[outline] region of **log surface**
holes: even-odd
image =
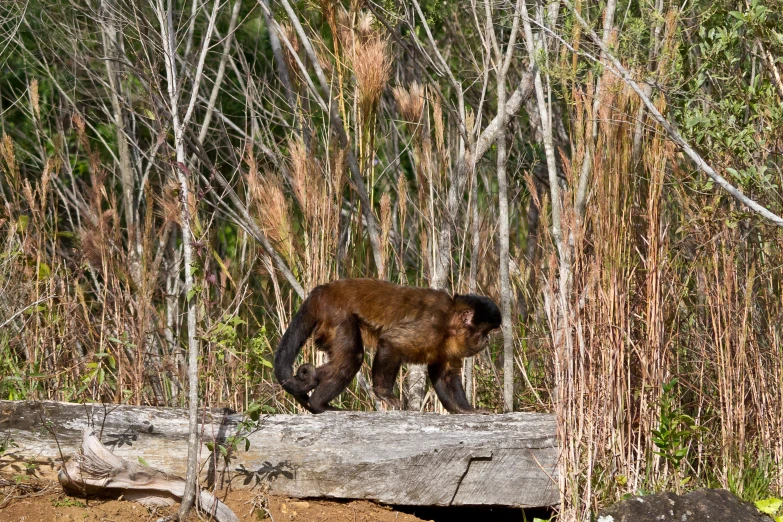
[[[250,448],[232,452],[228,466],[220,454],[216,458],[205,445],[236,434],[242,416],[224,409],[205,412],[202,430],[202,478],[209,483],[230,481],[232,488],[251,488],[267,482],[272,494],[303,498],[312,497],[374,500],[397,505],[492,505],[522,507],[551,506],[559,501],[556,471],[557,448],[553,415],[522,413],[494,415],[446,415],[406,412],[333,412],[316,415],[271,415],[263,418],[259,429],[247,435]],[[0,438],[10,437],[14,444],[0,459],[0,471],[20,470],[24,462],[33,462],[54,471],[81,446],[83,428],[90,426],[113,453],[128,460],[143,459],[149,466],[184,475],[187,451],[187,414],[185,409],[48,402],[0,401]]]

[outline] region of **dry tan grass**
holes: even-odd
[[[435,93],[430,90],[430,104],[432,108],[432,123],[435,136],[436,149],[437,149],[439,158],[442,164],[446,164],[446,154],[444,134],[445,134],[445,128],[440,98]]]
[[[393,89],[393,95],[397,103],[398,109],[402,117],[407,123],[418,125],[421,121],[423,113],[425,101],[424,87],[416,82],[412,82],[407,90],[401,86],[395,86]]]
[[[337,239],[334,233],[339,222],[339,216],[342,188],[345,182],[345,151],[338,149],[334,151],[332,162],[321,163],[313,154],[308,152],[303,142],[298,139],[291,139],[289,143],[289,161],[293,196],[303,215],[302,230],[297,259],[297,265],[302,267],[304,284],[307,289],[333,279],[336,271],[336,257]]]
[[[181,221],[181,213],[178,195],[180,188],[179,183],[173,178],[169,178],[160,193],[160,196],[156,198],[157,206],[160,209],[158,213],[163,219],[165,223],[174,223],[179,225]]]
[[[377,37],[378,33],[375,28],[376,21],[371,12],[363,12],[358,15],[356,26],[359,36],[364,40],[369,40]]]
[[[5,170],[13,186],[17,185],[19,178],[19,170],[16,159],[14,144],[9,135],[4,134],[0,151],[5,163]]]
[[[385,279],[387,274],[388,256],[390,247],[389,240],[392,222],[391,198],[388,192],[386,192],[381,196],[380,207],[381,237],[381,242],[384,251],[383,253],[384,265],[380,271],[379,276],[381,279]]]
[[[292,185],[293,192],[297,202],[309,222],[313,222],[317,217],[318,206],[324,196],[325,189],[323,173],[319,166],[307,152],[304,144],[300,139],[290,140],[289,145]]]
[[[401,172],[397,181],[398,206],[399,220],[399,230],[404,231],[406,227],[406,222],[408,202],[408,184],[404,172]],[[404,255],[405,239],[405,233],[400,233],[398,249],[398,268],[402,273],[404,269],[403,257]]]
[[[388,42],[380,37],[374,37],[354,46],[352,65],[356,78],[360,105],[363,113],[367,114],[374,110],[391,75],[391,57]]]
[[[35,115],[39,121],[41,116],[40,102],[39,87],[38,80],[34,78],[30,83],[30,87],[29,88],[31,104]]]
[[[294,53],[299,54],[301,49],[301,44],[295,30],[291,24],[287,22],[280,23],[280,36],[282,40],[287,40],[293,49]],[[301,82],[301,74],[300,69],[293,54],[287,45],[282,44],[284,58],[288,69],[291,73],[292,80],[296,82]]]
[[[337,13],[337,20],[336,20],[338,32],[336,35],[344,49],[346,54],[350,57],[353,53],[354,43],[354,33],[352,29],[353,24],[351,15],[345,9],[339,9]]]
[[[249,193],[253,201],[262,228],[273,243],[280,248],[288,262],[294,261],[294,248],[289,206],[283,190],[283,182],[279,175],[269,172],[260,175],[259,170],[250,150],[245,157],[245,161],[248,166],[246,177]]]

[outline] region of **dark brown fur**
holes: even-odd
[[[400,401],[393,394],[394,383],[402,362],[425,364],[435,390],[444,407],[453,414],[474,411],[466,397],[461,381],[462,359],[476,354],[486,346],[489,332],[500,326],[500,313],[494,302],[487,297],[468,295],[451,297],[444,291],[402,286],[374,279],[346,279],[319,286],[310,293],[284,335],[275,356],[275,375],[284,388],[301,404],[310,411],[319,413],[332,408],[329,403],[345,389],[360,368],[364,355],[364,345],[375,346],[376,352],[372,369],[373,387],[375,394],[393,407],[400,408]],[[328,354],[329,361],[316,369],[311,363],[300,366],[294,375],[292,368],[298,352],[311,335],[317,347]]]

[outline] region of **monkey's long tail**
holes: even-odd
[[[292,320],[281,340],[274,359],[274,375],[283,388],[292,395],[302,406],[309,407],[307,392],[313,389],[317,385],[316,369],[310,364],[300,366],[295,377],[293,370],[293,365],[301,349],[314,329],[316,322],[309,309],[311,304],[309,299],[306,299]]]

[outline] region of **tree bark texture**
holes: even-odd
[[[404,412],[331,412],[318,415],[272,415],[262,418],[256,430],[246,434],[250,449],[240,442],[238,450],[231,450],[228,466],[218,448],[217,456],[206,448],[206,444],[226,445],[227,438],[236,435],[241,416],[225,410],[208,410],[198,431],[203,433],[201,479],[221,487],[251,488],[260,483],[270,483],[270,493],[295,497],[323,497],[339,499],[368,499],[397,505],[495,505],[525,507],[555,505],[559,500],[556,470],[557,456],[556,427],[553,415],[525,413],[493,415],[445,415]],[[38,464],[42,473],[56,471],[64,456],[70,456],[82,446],[83,430],[91,427],[114,456],[135,462],[140,456],[152,467],[181,475],[186,469],[188,426],[188,415],[185,409],[48,402],[0,401],[0,431],[9,435],[16,445],[0,458],[0,469],[28,462]]]

